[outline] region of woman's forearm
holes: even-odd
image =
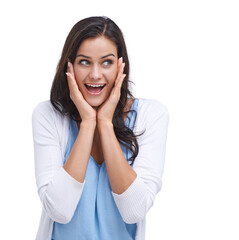
[[[81,123],[78,135],[76,140],[73,146],[70,154],[66,162],[63,167],[69,174],[79,182],[84,182],[86,172],[89,159],[91,152],[94,134],[96,123],[94,122],[81,122]]]
[[[119,194],[123,193],[132,183],[135,179],[137,175],[125,158],[124,154],[118,141],[115,135],[112,123],[108,122],[99,123],[98,126],[101,142],[103,153],[108,175],[112,190],[114,193]]]

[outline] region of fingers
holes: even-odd
[[[69,60],[67,63],[67,72],[73,75],[74,75],[73,65]]]
[[[67,71],[66,73],[67,77],[68,84],[70,92],[70,96],[73,101],[77,99],[74,98],[78,97],[76,98],[81,98],[81,94],[79,90],[78,86],[75,79],[73,67],[72,63],[68,62]]]
[[[70,77],[72,79],[74,79],[75,78],[74,73],[73,67],[72,63],[68,61],[67,64],[67,70],[66,75]]]
[[[116,81],[120,78],[124,71],[125,63],[123,62],[123,58],[122,57],[118,59],[118,74],[116,80]]]
[[[72,64],[70,62],[66,63],[68,64],[67,67],[67,72],[66,72],[69,88],[71,90],[73,90],[75,87],[76,81],[75,83],[73,68]]]
[[[122,56],[118,61],[118,72],[117,77],[115,83],[115,89],[119,91],[120,91],[123,81],[126,76],[126,74],[123,74],[125,65],[125,63],[123,63],[123,61]]]
[[[126,76],[126,74],[122,74],[117,80],[117,82],[115,86],[116,91],[120,93],[120,90],[122,86],[122,84]]]

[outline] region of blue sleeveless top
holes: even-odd
[[[67,239],[74,240],[134,240],[137,228],[136,224],[126,224],[123,220],[114,201],[111,188],[107,174],[105,162],[100,165],[95,162],[91,155],[90,157],[85,178],[85,185],[80,199],[74,214],[70,222],[66,224],[62,224],[55,222],[53,225],[52,240],[65,240]],[[71,151],[71,149],[78,135],[78,130],[77,123],[70,119],[69,136],[65,154],[64,163],[67,159]],[[129,112],[125,124],[133,130],[138,103],[138,99],[135,99],[131,107],[133,111]],[[121,145],[122,150],[128,162],[132,154],[131,152]]]

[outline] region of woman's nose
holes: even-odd
[[[90,78],[96,80],[100,79],[102,76],[101,70],[99,66],[95,65],[93,66],[92,66],[90,74]]]

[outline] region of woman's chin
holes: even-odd
[[[87,101],[89,105],[93,108],[97,110],[104,102],[104,101],[95,100],[93,101],[92,99],[91,101]]]
[[[88,104],[95,109],[99,108],[107,99],[108,97],[108,95],[96,96],[86,96],[88,95],[84,96],[85,99]]]

